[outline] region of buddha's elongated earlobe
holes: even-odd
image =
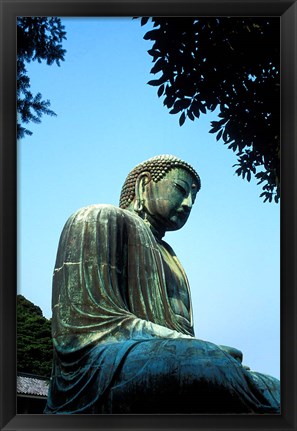
[[[133,207],[134,211],[140,215],[143,212],[145,203],[145,188],[146,184],[150,181],[151,177],[149,172],[142,172],[138,177],[135,184],[135,192],[134,205]]]
[[[140,213],[143,211],[143,205],[144,201],[142,200],[138,200],[140,199],[135,198],[134,204],[134,208],[133,206],[135,212]]]

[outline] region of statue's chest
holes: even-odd
[[[163,245],[159,245],[160,250],[163,263],[166,285],[167,293],[170,303],[171,307],[176,315],[180,315],[190,321],[190,302],[186,278],[179,262],[175,256],[172,256],[170,252]]]

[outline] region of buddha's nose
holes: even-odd
[[[183,200],[182,205],[183,209],[189,211],[191,210],[193,203],[191,194],[190,194]]]

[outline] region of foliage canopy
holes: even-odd
[[[22,295],[17,295],[17,371],[35,374],[46,377],[50,377],[51,372],[53,351],[51,331],[51,321],[44,317],[40,308],[29,301]]]
[[[187,117],[193,121],[208,111],[219,109],[219,119],[212,122],[210,133],[216,133],[216,140],[220,139],[238,156],[236,174],[250,181],[252,174],[257,178],[258,184],[262,183],[264,201],[273,201],[278,202],[280,194],[280,79],[279,75],[280,59],[280,25],[279,18],[236,18],[230,17],[210,18],[164,18],[152,17],[153,29],[145,34],[144,39],[153,41],[152,48],[147,52],[152,56],[153,66],[150,73],[156,74],[160,73],[159,77],[147,83],[158,88],[158,97],[164,96],[163,104],[168,108],[170,113],[179,115],[179,124],[183,125]],[[141,18],[141,24],[145,25],[150,18]]]
[[[62,47],[61,43],[66,37],[66,33],[60,19],[56,17],[17,17],[17,111],[18,115],[17,130],[17,139],[22,138],[26,135],[32,135],[32,132],[21,125],[30,123],[28,122],[40,123],[42,115],[45,114],[53,116],[56,115],[53,111],[49,109],[50,104],[49,100],[42,100],[42,95],[38,92],[34,97],[30,90],[30,79],[27,74],[25,63],[37,60],[40,64],[44,59],[47,65],[51,65],[55,62],[60,67],[60,60],[64,61],[64,56],[66,52]]]

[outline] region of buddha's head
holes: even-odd
[[[121,192],[120,203],[120,207],[135,212],[146,221],[163,236],[166,231],[171,231],[179,229],[185,224],[188,218],[195,200],[197,193],[201,187],[200,178],[196,171],[187,163],[177,157],[169,155],[160,155],[147,160],[136,166],[129,174],[126,179]]]

